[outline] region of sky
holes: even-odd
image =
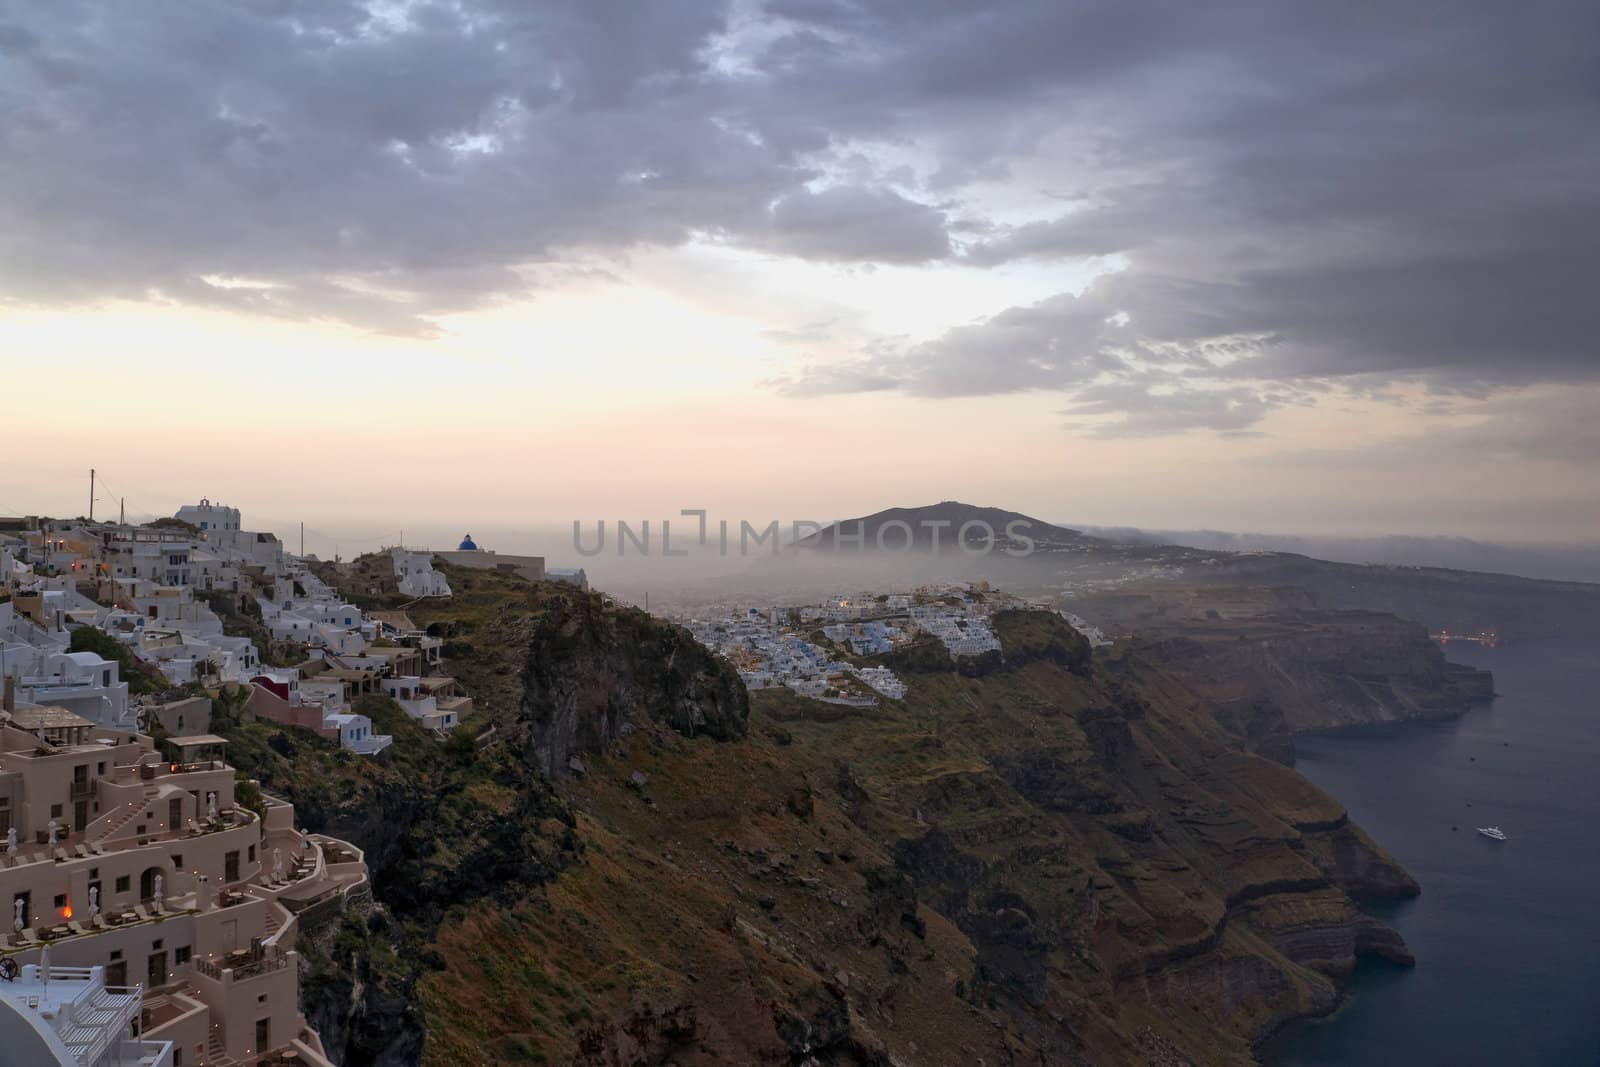
[[[1592,3],[1062,3],[1057,0],[582,0],[347,3],[339,0],[0,3],[0,513],[82,514],[96,467],[101,503],[144,519],[205,496],[242,507],[247,525],[307,525],[345,543],[533,529],[702,508],[732,519],[827,519],[952,498],[1100,525],[1592,543],[1600,526],[1600,8]]]

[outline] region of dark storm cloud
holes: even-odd
[[[1342,5],[1299,3],[1062,4],[1053,0],[770,0],[763,9],[690,0],[351,4],[286,0],[131,5],[62,0],[0,8],[0,298],[47,303],[145,296],[426,335],[434,315],[521,293],[579,248],[606,253],[697,237],[799,258],[862,263],[937,263],[971,271],[1120,256],[1126,267],[1083,291],[1003,311],[924,343],[877,342],[846,363],[813,363],[776,384],[797,395],[885,389],[943,397],[1057,389],[1075,415],[1122,416],[1104,432],[1247,428],[1265,412],[1329,381],[1421,379],[1458,390],[1599,378],[1600,184],[1600,8],[1591,3]],[[1055,205],[1032,218],[988,217],[981,183],[1008,182]]]

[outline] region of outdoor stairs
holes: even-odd
[[[127,998],[112,995],[101,989],[86,1008],[79,1008],[73,1023],[61,1036],[64,1044],[75,1054],[78,1062],[87,1062],[86,1057],[107,1026],[116,1024]]]
[[[154,786],[147,786],[144,790],[143,797],[140,803],[134,806],[122,808],[107,824],[99,836],[101,840],[109,838],[142,812],[145,808],[158,794],[158,789]]]
[[[213,1025],[210,1029],[206,1050],[206,1061],[209,1067],[228,1067],[238,1062],[227,1056],[223,1042],[220,1026]]]

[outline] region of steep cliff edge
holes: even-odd
[[[356,707],[395,742],[377,757],[358,757],[307,731],[244,720],[232,702],[220,701],[213,726],[230,740],[230,758],[241,772],[294,803],[302,826],[346,839],[364,849],[377,905],[371,915],[346,915],[340,925],[300,944],[309,972],[303,987],[303,1008],[333,1055],[346,1066],[419,1063],[432,1022],[416,1006],[417,980],[445,963],[433,943],[439,929],[475,910],[512,908],[581,857],[585,842],[576,830],[577,817],[550,779],[567,772],[567,760],[599,752],[617,735],[649,727],[732,739],[744,732],[749,703],[735,673],[676,628],[638,612],[608,609],[599,596],[560,585],[532,586],[510,575],[451,570],[456,598],[411,608],[413,616],[447,638],[452,668],[480,701],[471,719],[444,740],[425,732],[392,701],[368,696]]]
[[[1128,654],[1180,677],[1212,706],[1217,718],[1249,749],[1282,761],[1292,760],[1293,734],[1378,722],[1452,717],[1494,697],[1491,672],[1449,662],[1423,626],[1387,614],[1355,610],[1322,610],[1304,591],[1175,587],[1091,598],[1082,607],[1098,621],[1134,636]]]
[[[419,982],[428,1063],[726,1064],[1251,1063],[1252,1041],[1289,1017],[1328,1010],[1358,955],[1410,960],[1399,936],[1358,911],[1354,897],[1414,894],[1417,886],[1325,796],[1290,770],[1242,751],[1176,677],[1130,662],[1117,679],[1092,666],[1082,640],[1055,616],[1032,613],[996,620],[1010,662],[976,677],[939,669],[913,675],[906,700],[849,714],[780,693],[755,693],[746,730],[685,712],[721,682],[665,634],[643,661],[673,672],[677,696],[659,701],[604,681],[604,665],[632,655],[586,633],[596,622],[557,621],[551,647],[529,654],[527,760],[561,774],[568,738],[598,744],[563,785],[580,843],[573,861],[511,906],[469,909],[443,923],[435,942],[445,966]],[[637,722],[618,712],[647,698],[658,713]]]
[[[689,737],[701,735],[724,741],[745,736],[749,697],[735,670],[692,639],[688,632],[633,609],[607,609],[597,595],[553,598],[536,618],[528,638],[521,709],[530,762],[548,777],[564,777],[575,754],[598,751],[627,731],[649,722],[661,723]]]
[[[970,672],[939,662],[907,674],[907,698],[870,709],[842,709],[771,691],[748,696],[732,672],[677,628],[564,586],[533,586],[493,572],[451,573],[454,598],[413,606],[412,616],[446,639],[450,671],[473,693],[478,710],[445,742],[423,733],[386,701],[364,707],[397,744],[375,759],[354,758],[309,735],[267,724],[225,722],[241,767],[298,804],[304,822],[367,848],[378,908],[306,944],[305,1009],[345,1065],[534,1063],[646,1067],[729,1065],[1250,1064],[1255,1040],[1289,1018],[1329,1010],[1357,957],[1411,958],[1397,935],[1356,908],[1356,899],[1414,894],[1417,885],[1326,796],[1288,768],[1246,751],[1203,694],[1153,646],[1104,662],[1056,615],[1020,612],[995,618],[1003,655]]]

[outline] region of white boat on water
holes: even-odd
[[[1506,834],[1497,827],[1492,826],[1488,827],[1480,827],[1476,828],[1478,833],[1482,835],[1498,841],[1503,841],[1507,839]]]

